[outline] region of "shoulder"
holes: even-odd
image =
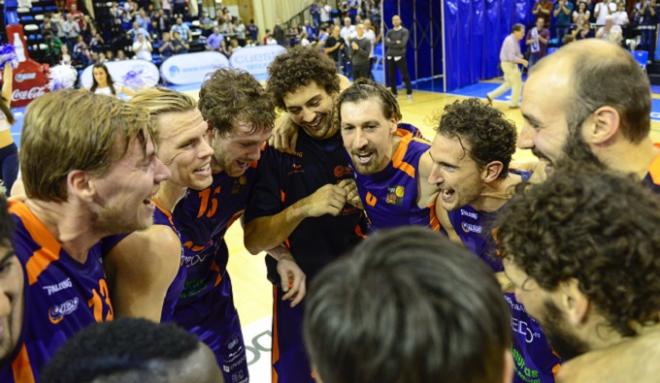
[[[106,257],[108,262],[118,268],[124,266],[145,275],[156,274],[161,273],[161,268],[153,265],[161,266],[172,260],[178,265],[179,261],[177,255],[181,253],[182,244],[179,238],[171,227],[156,224],[143,231],[136,231],[127,236],[114,247]]]

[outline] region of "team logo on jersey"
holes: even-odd
[[[63,320],[64,316],[68,315],[74,312],[78,308],[79,300],[78,296],[66,301],[58,305],[51,307],[48,311],[48,315],[49,319],[52,324],[57,324]]]
[[[475,225],[463,222],[461,226],[464,232],[467,233],[473,232],[474,233],[481,234],[483,230],[483,227],[479,225]]]
[[[46,291],[49,296],[53,294],[68,288],[72,288],[72,283],[70,279],[71,278],[66,278],[66,279],[56,284],[43,286],[42,288]]]
[[[405,189],[403,186],[399,185],[395,187],[390,187],[388,188],[388,192],[386,197],[386,201],[388,204],[397,205],[401,205],[405,196]]]

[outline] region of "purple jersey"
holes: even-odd
[[[174,279],[167,290],[161,315],[161,322],[173,321],[174,317],[174,311],[180,295],[183,290],[186,277],[186,268],[182,266],[183,254],[183,247],[180,256],[179,269]],[[181,240],[181,235],[175,226],[170,212],[156,204],[156,208],[154,212],[153,220],[153,224],[158,225],[162,225],[170,227]]]
[[[417,201],[419,195],[418,180],[418,167],[421,156],[428,151],[430,143],[418,137],[418,130],[413,126],[401,123],[396,133],[400,138],[400,142],[390,162],[385,169],[375,174],[362,175],[355,171],[355,176],[359,195],[364,207],[372,230],[411,225],[418,225],[427,226],[436,231],[439,230],[439,224],[429,207],[419,209]]]
[[[179,302],[181,306],[201,300],[202,296],[218,286],[225,271],[228,260],[228,251],[224,238],[225,233],[232,223],[236,221],[243,214],[256,174],[256,162],[244,174],[238,177],[231,177],[223,172],[213,175],[213,181],[210,187],[200,191],[189,190],[185,197],[178,203],[173,213],[174,221],[181,234],[184,245],[184,254],[183,263],[188,271],[184,289]]]
[[[505,300],[509,306],[512,319],[513,351],[515,371],[514,378],[514,383],[522,383],[537,382],[541,383],[554,382],[553,369],[560,364],[559,358],[553,353],[538,323],[528,316],[523,306],[516,301],[514,294],[505,293]],[[467,249],[474,253],[491,267],[494,272],[502,272],[503,268],[501,260],[495,257],[495,244],[491,232],[492,224],[495,218],[496,212],[484,212],[476,210],[470,204],[447,213],[452,226]],[[511,169],[510,172],[521,176],[523,181],[527,181],[532,174]]]
[[[37,381],[41,370],[65,342],[83,328],[92,324],[113,319],[113,313],[102,263],[100,245],[96,245],[89,250],[85,264],[78,262],[63,250],[60,243],[48,230],[44,224],[21,202],[10,202],[9,210],[16,225],[12,240],[15,251],[25,273],[24,304],[25,309],[19,342],[9,363],[0,367],[0,381],[4,383],[27,383]]]

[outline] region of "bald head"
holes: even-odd
[[[649,135],[650,129],[651,94],[648,78],[634,59],[626,50],[608,41],[597,39],[586,39],[566,45],[534,66],[530,72],[529,81],[534,82],[540,79],[550,80],[547,85],[548,95],[552,94],[556,97],[564,97],[564,104],[567,109],[567,120],[569,127],[576,125],[597,108],[606,105],[613,107],[619,112],[621,123],[621,132],[630,142],[637,143]],[[561,96],[549,90],[553,89],[560,92]]]

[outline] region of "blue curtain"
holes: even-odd
[[[445,17],[447,85],[449,91],[478,82],[479,80],[495,77],[501,73],[498,67],[499,63],[499,51],[504,38],[509,34],[514,23],[532,24],[531,11],[535,0],[445,0]]]

